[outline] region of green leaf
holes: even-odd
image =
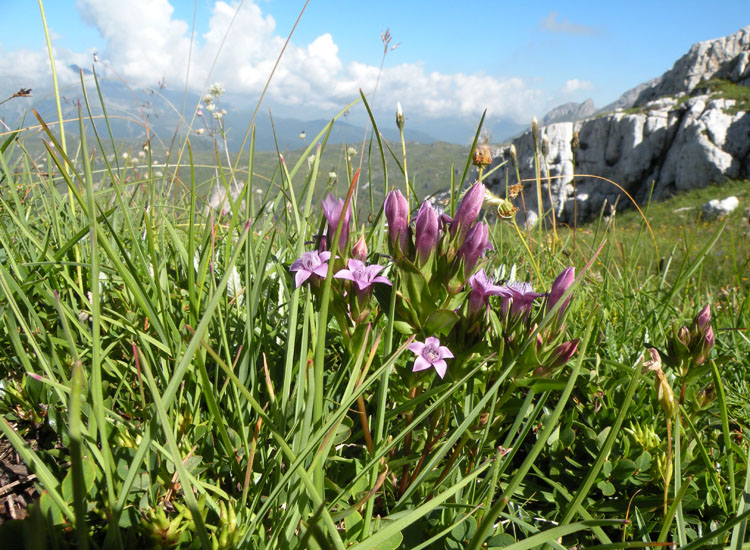
[[[434,311],[429,315],[425,324],[424,330],[426,334],[431,335],[439,334],[443,335],[447,334],[459,319],[459,316],[453,311],[445,309],[440,309]]]

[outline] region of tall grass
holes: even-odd
[[[374,196],[352,201],[364,172],[347,169],[343,211],[351,203],[353,224],[348,240],[338,241],[349,228],[341,215],[326,237],[331,256],[327,274],[297,285],[289,266],[306,251],[319,247],[327,224],[315,199],[324,193],[320,162],[333,120],[294,165],[280,155],[274,174],[256,174],[252,126],[247,157],[215,154],[214,186],[240,185],[222,213],[203,207],[189,140],[180,159],[157,175],[151,149],[122,163],[107,155],[119,145],[95,125],[91,97],[105,110],[106,99],[83,84],[76,149],[68,148],[42,119],[44,154],[31,154],[21,133],[9,133],[0,150],[0,301],[1,431],[38,479],[39,497],[26,520],[0,526],[0,537],[26,548],[399,548],[660,548],[667,540],[682,548],[745,547],[748,510],[747,371],[748,299],[738,285],[719,292],[700,271],[723,232],[722,225],[692,255],[656,257],[645,229],[628,239],[603,220],[591,239],[523,232],[500,219],[489,230],[493,249],[473,268],[466,268],[447,229],[424,264],[395,245],[379,204],[369,221]],[[468,274],[481,266],[495,282],[528,281],[541,293],[552,289],[556,274],[573,264],[579,273],[556,304],[540,295],[521,316],[509,315],[496,295],[477,318],[467,314]],[[355,286],[332,275],[345,266],[360,235],[367,246],[366,261],[382,265],[393,287],[377,286],[361,319],[357,319]],[[455,352],[444,379],[431,370],[415,373],[412,343],[437,335]],[[400,173],[393,178],[384,165],[391,152],[373,116],[369,163],[382,165],[384,195],[396,187],[412,195],[403,142]],[[708,302],[716,345],[707,358],[675,353],[685,324],[693,345],[702,342],[694,316]],[[459,189],[469,171],[469,159],[460,182],[450,181],[452,196],[446,213],[458,215]],[[558,343],[576,341],[578,352],[556,363]],[[649,348],[658,349],[664,364],[643,363]],[[269,180],[261,197],[255,191],[260,176]]]

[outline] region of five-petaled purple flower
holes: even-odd
[[[327,275],[328,267],[327,261],[330,259],[331,253],[327,251],[323,252],[311,251],[303,253],[301,257],[294,261],[290,267],[290,271],[296,271],[295,280],[296,287],[301,286],[311,275],[316,275],[324,279]]]
[[[334,276],[335,278],[346,279],[355,283],[359,292],[366,292],[375,283],[382,283],[390,285],[392,284],[386,277],[377,275],[385,267],[377,264],[365,265],[362,261],[351,258],[347,262],[348,269],[343,269],[337,272]]]
[[[425,370],[434,367],[438,375],[443,378],[447,369],[447,364],[444,358],[453,358],[454,356],[450,350],[445,346],[441,346],[439,338],[433,337],[427,337],[424,342],[414,341],[406,347],[418,356],[414,362],[413,372]]]
[[[533,291],[531,284],[527,282],[511,282],[499,288],[501,291],[500,295],[503,297],[502,304],[502,310],[503,316],[507,316],[510,304],[510,312],[513,317],[520,314],[526,315],[530,312],[534,300],[545,295]]]
[[[487,276],[483,268],[469,278],[468,282],[472,289],[469,295],[468,310],[470,316],[476,314],[484,307],[489,307],[489,297],[493,295],[507,295],[507,291],[492,282]]]

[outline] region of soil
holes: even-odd
[[[12,519],[24,519],[27,515],[27,506],[39,497],[34,484],[36,476],[32,474],[8,440],[3,438],[0,442],[0,525]],[[36,442],[31,440],[32,449]]]

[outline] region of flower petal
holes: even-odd
[[[412,343],[407,346],[407,349],[420,356],[425,346],[425,343],[417,341],[413,341]]]
[[[386,277],[382,276],[378,276],[371,280],[372,284],[376,282],[386,284],[390,286],[392,286],[392,284]]]
[[[328,264],[327,263],[323,263],[312,270],[313,273],[323,278],[327,277],[328,268]]]
[[[429,345],[431,344],[435,346],[436,347],[440,347],[440,342],[438,338],[434,337],[430,337],[426,338],[424,343],[425,345]]]
[[[453,358],[454,356],[451,351],[450,349],[445,346],[440,346],[439,349],[441,355],[441,359],[444,358]]]
[[[437,373],[440,377],[441,379],[445,377],[444,376],[447,370],[447,362],[441,359],[433,363],[433,365]]]
[[[416,372],[429,369],[433,365],[423,357],[424,356],[419,355],[415,360],[413,370],[412,372]]]
[[[300,287],[311,275],[311,272],[304,270],[299,270],[301,271],[297,271],[295,277],[295,281],[296,287]]]
[[[355,281],[354,275],[353,274],[350,270],[346,269],[343,269],[334,274],[334,278],[346,279],[348,280]]]

